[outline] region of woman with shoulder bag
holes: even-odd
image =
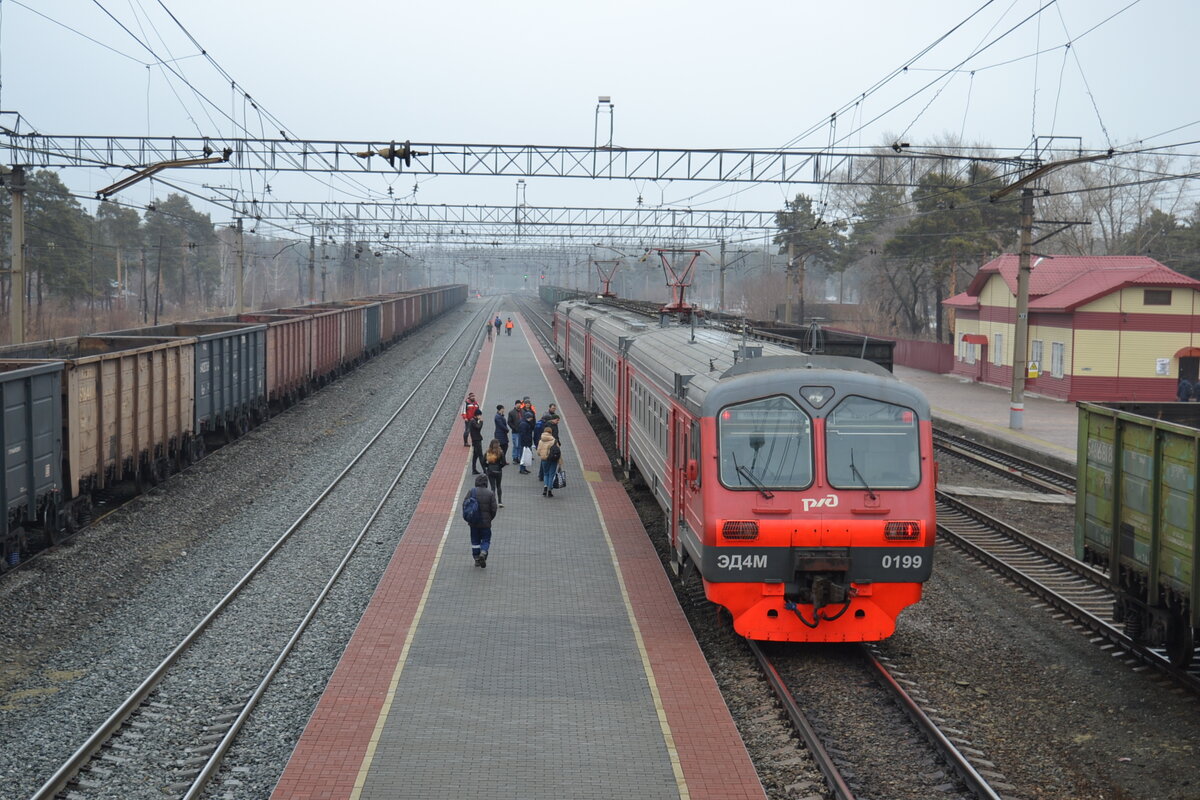
[[[539,475],[544,484],[543,496],[553,497],[553,485],[554,477],[561,459],[561,447],[549,429],[545,427],[538,445],[537,450],[540,461],[540,468]]]

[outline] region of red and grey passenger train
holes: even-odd
[[[582,386],[585,402],[598,408],[614,427],[620,458],[639,472],[666,513],[673,568],[682,575],[698,569],[708,599],[730,611],[736,632],[753,640],[846,642],[879,640],[893,634],[899,612],[917,601],[931,572],[934,543],[936,469],[929,402],[920,391],[899,381],[883,368],[861,359],[805,354],[769,343],[748,347],[739,335],[714,328],[661,324],[603,305],[568,300],[556,306],[555,353]]]

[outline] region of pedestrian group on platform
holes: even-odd
[[[520,475],[533,474],[530,468],[536,456],[543,497],[554,497],[554,490],[566,486],[566,474],[562,467],[562,447],[559,433],[560,417],[556,404],[550,403],[540,419],[528,395],[516,401],[508,411],[502,403],[495,407],[493,437],[485,451],[483,447],[484,413],[474,393],[467,393],[462,416],[464,421],[463,446],[472,448],[471,463],[474,485],[463,501],[463,516],[470,528],[472,556],[477,567],[486,568],[492,534],[492,523],[503,504],[503,470],[510,465],[518,466]],[[510,336],[513,324],[511,317],[504,324],[498,316],[486,326],[489,339],[494,326],[497,337],[503,326]]]

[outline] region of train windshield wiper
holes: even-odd
[[[851,449],[849,465],[852,472],[859,480],[868,493],[869,498],[873,501],[877,499],[875,494],[870,487],[864,477],[860,472],[855,465],[853,449]]]
[[[755,476],[752,470],[748,467],[737,464],[736,457],[734,459],[736,472],[742,476],[761,493],[764,498],[769,499],[773,497],[773,493],[768,490],[763,482]]]

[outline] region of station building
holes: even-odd
[[[1200,364],[1200,283],[1146,256],[1034,256],[1030,275],[1028,357],[1019,363],[1028,370],[1026,391],[1069,401],[1175,401],[1180,377],[1196,382]],[[1005,254],[982,266],[966,291],[945,300],[944,305],[955,312],[956,324],[952,373],[997,386],[1011,386],[1017,298],[1018,255]]]

